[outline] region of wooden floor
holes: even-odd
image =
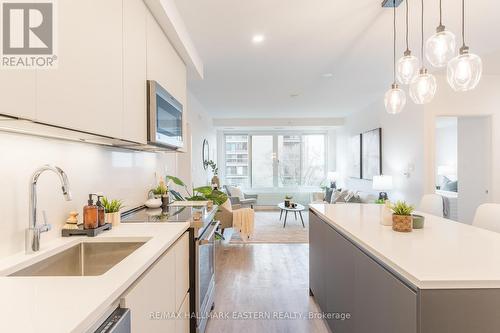
[[[216,269],[216,284],[215,313],[229,313],[231,319],[219,319],[211,318],[208,323],[206,333],[263,332],[303,333],[312,332],[329,332],[323,320],[291,319],[291,317],[318,311],[316,304],[308,292],[308,244],[230,244],[219,246],[217,250]],[[266,319],[266,316],[279,316],[283,319]],[[249,315],[254,319],[241,319]]]

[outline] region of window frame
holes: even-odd
[[[299,135],[301,138],[301,144],[300,171],[301,177],[300,181],[302,182],[303,163],[304,146],[302,137],[308,135],[323,135],[324,139],[324,159],[325,163],[324,170],[324,177],[326,180],[329,164],[329,134],[327,130],[261,130],[241,131],[243,130],[233,131],[226,130],[221,132],[221,147],[223,147],[220,161],[224,167],[220,169],[223,169],[222,179],[226,182],[226,136],[248,136],[248,175],[246,185],[244,188],[254,191],[280,191],[298,189],[317,189],[321,185],[315,186],[308,186],[300,185],[279,187],[279,166],[275,159],[279,159],[278,153],[278,136],[295,136]],[[273,154],[275,156],[273,163],[273,187],[254,187],[252,183],[252,174],[253,170],[252,165],[253,158],[252,153],[252,137],[257,135],[264,136],[272,136],[273,140]]]

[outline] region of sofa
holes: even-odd
[[[337,190],[329,188],[326,188],[325,192],[321,201],[316,198],[313,201],[313,203],[329,203],[333,204],[346,203],[373,203],[378,199],[378,194],[368,192],[346,189],[341,189]]]

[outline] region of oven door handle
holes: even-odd
[[[220,223],[221,222],[217,221],[211,223],[212,227],[207,236],[199,240],[199,245],[205,245],[210,243],[212,238],[213,238],[218,227]]]

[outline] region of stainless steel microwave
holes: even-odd
[[[148,143],[156,146],[174,148],[182,148],[184,144],[183,139],[183,106],[157,82],[152,80],[147,80],[147,105]]]

